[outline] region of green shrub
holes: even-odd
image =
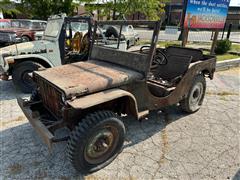
[[[230,50],[232,42],[227,39],[224,40],[218,40],[216,45],[215,52],[217,54],[224,54],[228,51]]]
[[[177,43],[172,43],[170,42],[165,44],[165,48],[170,47],[170,46],[181,47],[181,45]]]

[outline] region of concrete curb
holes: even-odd
[[[216,71],[221,71],[229,69],[233,67],[237,67],[240,66],[240,58],[236,58],[238,59],[225,60],[220,62],[217,62],[216,67]]]

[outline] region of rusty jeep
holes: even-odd
[[[53,143],[67,141],[67,155],[73,166],[76,170],[84,174],[88,174],[96,171],[106,166],[114,160],[121,151],[123,147],[126,130],[123,122],[124,118],[131,116],[138,120],[141,120],[148,115],[150,111],[156,110],[177,104],[186,112],[191,113],[198,111],[202,104],[204,98],[206,87],[206,77],[212,79],[215,71],[216,59],[214,56],[204,55],[201,50],[179,47],[158,48],[157,44],[161,21],[103,21],[101,22],[95,22],[94,33],[88,61],[74,63],[40,71],[33,73],[33,78],[37,85],[37,89],[32,94],[31,99],[24,99],[18,98],[18,103],[25,114],[29,121],[51,150]],[[131,51],[118,51],[119,43],[115,47],[107,46],[95,37],[99,23],[101,25],[116,25],[120,26],[127,25],[150,25],[154,27],[153,34],[150,46],[143,46],[139,50]],[[56,131],[62,128],[68,128],[69,134],[59,137],[56,135]]]

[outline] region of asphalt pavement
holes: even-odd
[[[6,82],[0,81],[0,151],[0,179],[90,179],[129,179],[133,180],[142,179],[180,179],[184,180],[193,179],[240,179],[240,154],[239,133],[240,128],[239,124],[240,116],[239,112],[240,102],[239,94],[240,84],[240,67],[226,71],[217,72],[213,81],[207,80],[207,93],[202,108],[196,113],[190,115],[182,113],[178,106],[170,107],[166,112],[152,112],[147,119],[140,123],[131,119],[125,121],[127,132],[124,149],[122,153],[107,167],[95,173],[85,177],[75,171],[71,166],[65,154],[66,148],[66,143],[62,143],[55,145],[52,153],[49,153],[47,147],[42,142],[21,111],[16,102],[16,96],[24,96],[15,90],[11,81]]]

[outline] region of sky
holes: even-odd
[[[230,2],[230,6],[236,6],[240,7],[240,0],[231,0]]]

